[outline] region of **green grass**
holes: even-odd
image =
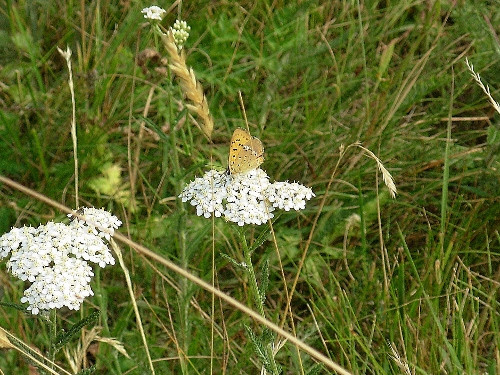
[[[245,259],[240,235],[231,223],[197,217],[194,208],[176,198],[185,184],[211,167],[226,169],[228,145],[233,129],[245,126],[237,94],[241,92],[252,134],[261,139],[267,152],[263,168],[274,181],[298,181],[312,188],[316,195],[303,212],[282,212],[273,223],[274,241],[266,225],[245,228],[249,245],[263,235],[265,239],[252,255],[259,283],[262,266],[269,260],[269,282],[264,309],[267,318],[279,325],[287,306],[283,275],[289,291],[299,269],[301,256],[308,249],[291,304],[295,335],[353,374],[405,374],[393,358],[389,342],[414,374],[495,374],[500,372],[498,361],[500,342],[498,291],[500,248],[500,204],[499,117],[466,69],[465,57],[469,58],[496,99],[500,100],[498,29],[500,13],[491,2],[349,1],[245,1],[241,2],[201,1],[183,3],[166,16],[161,25],[171,26],[178,15],[192,27],[186,47],[187,62],[202,83],[216,124],[210,143],[182,109],[183,95],[176,80],[157,72],[152,60],[144,70],[134,63],[138,53],[148,47],[166,53],[139,11],[150,3],[105,1],[97,2],[3,2],[0,17],[0,174],[71,207],[75,206],[73,155],[70,133],[71,105],[66,64],[55,48],[71,46],[76,98],[80,175],[80,204],[107,208],[125,222],[121,232],[211,284],[214,273],[216,287],[255,310],[249,277],[221,253],[241,262]],[[259,374],[262,366],[244,326],[260,333],[264,327],[225,301],[124,245],[124,260],[130,272],[137,304],[156,374]],[[109,344],[101,342],[88,357],[101,374],[144,374],[150,370],[122,269],[117,266],[102,269],[93,285],[95,296],[84,304],[81,313],[61,312],[61,327],[66,329],[96,309],[101,310],[99,337],[120,340],[130,356],[129,360]],[[65,214],[9,186],[0,185],[0,235],[15,226],[63,220]],[[4,306],[0,308],[0,326],[43,353],[48,350],[49,335],[42,320]],[[285,374],[332,373],[289,342],[275,356]],[[352,146],[339,161],[340,147],[359,141],[378,156],[395,178],[398,197],[391,200],[374,161]],[[18,303],[22,295],[23,283],[11,278],[3,261],[0,265],[2,302]],[[5,349],[0,356],[0,369],[4,374],[28,372],[28,362],[17,352]],[[69,371],[68,360],[60,353],[56,359]],[[289,315],[283,329],[293,332]],[[67,345],[75,349],[78,336]]]

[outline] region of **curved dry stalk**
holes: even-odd
[[[379,158],[371,151],[363,146],[358,142],[352,144],[364,150],[368,155],[371,158],[376,162],[378,167],[382,174],[383,181],[387,187],[392,198],[395,198],[397,193],[397,189],[392,176],[388,170],[385,167]]]
[[[342,375],[351,375],[351,372],[346,370],[326,356],[286,331],[248,307],[220,290],[169,260],[150,250],[144,246],[133,241],[119,232],[115,232],[113,238],[128,246],[132,247],[135,251],[164,266],[214,295],[256,321],[267,327],[304,351],[327,367]],[[75,213],[71,209],[59,203],[0,174],[0,182],[8,186],[49,205],[65,213]]]

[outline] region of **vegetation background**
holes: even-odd
[[[221,254],[241,261],[241,241],[232,223],[196,217],[194,208],[176,198],[186,183],[210,168],[227,167],[228,142],[235,127],[245,127],[238,96],[241,91],[252,133],[262,140],[266,149],[264,168],[272,180],[299,181],[317,193],[304,212],[283,212],[273,223],[281,264],[266,225],[245,229],[250,243],[264,233],[267,240],[252,255],[257,271],[269,260],[270,274],[265,308],[268,319],[279,324],[286,308],[283,276],[290,289],[310,235],[311,241],[292,301],[296,336],[354,374],[500,374],[499,290],[500,225],[500,138],[499,117],[468,71],[464,58],[470,59],[495,98],[500,99],[499,52],[500,8],[497,1],[336,0],[332,1],[196,1],[155,4],[170,10],[161,24],[167,28],[179,17],[192,27],[186,47],[187,62],[203,85],[215,122],[213,142],[208,142],[184,109],[182,93],[158,57],[165,55],[140,11],[151,4],[137,1],[2,1],[0,11],[0,174],[74,208],[74,165],[70,132],[71,104],[66,63],[55,48],[72,48],[77,110],[81,205],[105,207],[125,222],[121,232],[211,283],[214,270],[216,287],[252,307],[246,275]],[[261,329],[251,319],[185,279],[129,249],[124,249],[150,350],[158,374],[260,374],[261,365],[243,326]],[[63,312],[61,323],[65,328],[96,309],[101,311],[99,336],[123,342],[130,359],[102,341],[86,353],[89,364],[96,364],[97,374],[143,374],[149,371],[121,268],[115,266],[98,272],[94,286],[95,297],[85,303],[81,313]],[[36,225],[51,220],[65,220],[65,214],[4,185],[0,187],[0,234],[18,225]],[[0,325],[42,352],[49,342],[41,319],[1,306]],[[293,345],[285,344],[276,357],[286,374],[331,373]],[[357,147],[350,147],[340,159],[340,146],[358,142],[375,153],[394,176],[399,195],[393,200],[382,182],[375,162]],[[1,301],[19,302],[24,284],[10,278],[3,261],[0,267]],[[0,373],[27,373],[29,364],[17,352],[4,349],[0,354]],[[292,331],[289,318],[284,328]]]

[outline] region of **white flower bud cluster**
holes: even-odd
[[[178,20],[176,20],[174,24],[171,28],[172,34],[173,35],[176,46],[180,49],[182,49],[189,36],[189,32],[191,29],[191,27],[187,25],[186,21]]]

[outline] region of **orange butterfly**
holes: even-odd
[[[228,162],[228,168],[229,174],[241,173],[245,173],[258,167],[264,162],[264,148],[261,141],[258,138],[251,136],[249,132],[238,127],[234,132],[231,139]]]

